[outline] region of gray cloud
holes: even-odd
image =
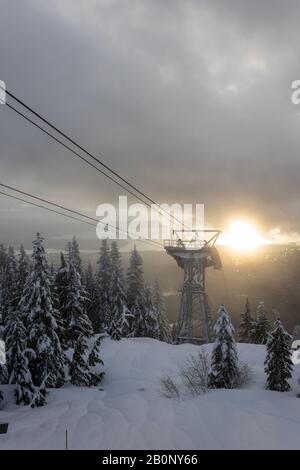
[[[101,152],[108,163],[159,201],[205,202],[206,220],[211,224],[221,227],[237,214],[255,217],[265,230],[281,225],[285,231],[300,230],[298,213],[299,191],[299,141],[300,111],[290,103],[290,81],[300,77],[298,58],[300,4],[291,0],[288,5],[280,1],[167,1],[127,0],[75,2],[65,0],[37,1],[2,0],[0,22],[1,79],[6,81],[7,86],[96,153]],[[93,213],[100,201],[114,202],[120,191],[115,187],[2,106],[0,110],[1,168],[0,180],[81,210],[87,209]],[[1,238],[8,240],[30,239],[33,225],[49,238],[72,232],[85,233],[86,228],[31,209],[20,208],[18,204],[0,197]],[[18,212],[4,212],[10,208]]]

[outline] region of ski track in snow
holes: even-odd
[[[264,391],[265,377],[263,372],[264,346],[239,344],[240,359],[252,366],[253,374],[251,385],[239,390],[214,390],[197,397],[172,400],[161,396],[159,378],[166,373],[175,374],[189,355],[197,351],[197,347],[192,345],[173,346],[153,340],[138,338],[117,342],[106,339],[100,352],[105,364],[106,375],[102,385],[104,390],[75,387],[68,384],[58,390],[51,390],[46,407],[32,409],[14,405],[11,385],[3,387],[9,402],[4,410],[0,411],[0,422],[9,422],[8,434],[0,436],[0,449],[65,449],[65,432],[67,428],[69,449],[263,449],[300,449],[300,402],[296,395],[297,391],[296,379],[300,374],[300,366],[295,367],[292,391],[287,393]]]

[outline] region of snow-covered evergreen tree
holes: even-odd
[[[18,292],[18,298],[20,299],[22,295],[26,280],[30,272],[30,261],[29,257],[26,252],[23,245],[21,245],[19,254],[18,259],[18,276],[17,280]]]
[[[130,336],[144,336],[144,319],[143,319],[145,312],[145,291],[144,284],[143,261],[135,246],[131,254],[126,280],[127,281],[126,304],[132,316],[130,323]]]
[[[75,236],[74,236],[72,240],[68,245],[70,254],[72,258],[76,271],[80,274],[81,278],[83,277],[82,261],[81,259],[78,241],[77,240]]]
[[[90,386],[94,386],[98,385],[101,381],[104,375],[104,371],[100,372],[97,372],[93,370],[96,366],[102,365],[103,366],[104,365],[103,361],[100,356],[100,348],[102,340],[102,336],[100,336],[96,339],[95,339],[91,349],[89,353],[87,363],[90,370]]]
[[[67,339],[70,345],[74,346],[79,337],[83,336],[87,338],[91,337],[93,333],[93,327],[86,313],[86,306],[88,302],[87,293],[82,284],[80,275],[74,265],[71,257],[68,262],[68,270],[66,298],[67,325],[66,329],[67,335]]]
[[[110,252],[108,243],[107,239],[103,239],[101,245],[99,258],[97,264],[98,265],[96,279],[98,295],[98,311],[99,321],[101,325],[101,330],[108,330],[111,320],[110,292],[111,284],[111,263]]]
[[[54,282],[55,284],[55,290],[58,302],[58,308],[60,312],[64,322],[66,325],[68,318],[67,319],[66,302],[66,296],[68,281],[68,272],[67,263],[64,255],[61,251],[60,256],[60,266],[57,271]]]
[[[127,285],[127,292],[126,296],[127,300],[127,306],[131,312],[133,306],[136,305],[136,300],[144,288],[144,282],[143,263],[142,259],[135,246],[131,254],[129,266],[127,273],[127,279],[126,277]]]
[[[257,344],[266,344],[268,340],[268,336],[270,331],[270,322],[267,318],[266,316],[266,312],[264,302],[260,301],[257,308],[257,313],[256,320],[253,327],[252,334],[253,342]]]
[[[65,359],[57,333],[57,323],[55,319],[54,306],[50,285],[48,265],[43,244],[43,239],[38,232],[36,239],[33,242],[32,267],[31,272],[27,279],[19,306],[28,334],[28,347],[34,351],[35,355],[34,359],[30,360],[29,366],[32,376],[34,385],[44,388],[51,387],[60,387],[64,382],[64,365]]]
[[[13,247],[9,247],[6,259],[6,263],[3,274],[3,278],[1,294],[1,300],[0,311],[1,315],[2,323],[4,327],[4,340],[5,338],[5,331],[10,317],[13,313],[17,305],[19,300],[18,293],[18,276],[17,261]]]
[[[154,284],[153,291],[153,302],[156,313],[158,324],[158,340],[170,343],[172,338],[171,331],[169,322],[166,316],[166,311],[160,287],[157,279]]]
[[[88,298],[89,298],[89,302],[87,306],[87,314],[92,324],[94,332],[100,332],[101,328],[99,312],[98,305],[98,296],[96,282],[93,272],[91,263],[89,262],[85,273],[84,280],[84,286],[87,292]]]
[[[29,369],[29,365],[28,356],[32,358],[34,355],[33,351],[27,350],[27,334],[20,314],[17,310],[13,316],[13,321],[11,321],[7,336],[7,343],[8,347],[7,354],[7,359],[9,366],[10,375],[9,379],[9,383],[16,385],[15,392],[16,403],[27,405],[32,402],[34,394],[34,387],[30,370]]]
[[[100,382],[103,375],[102,373],[95,373],[90,369],[98,364],[104,364],[99,356],[100,339],[96,341],[90,354],[88,353],[89,347],[88,348],[87,338],[83,335],[78,337],[75,343],[73,357],[71,363],[70,361],[69,370],[70,380],[73,385],[80,386],[86,386],[88,387],[96,385]]]
[[[253,328],[255,328],[254,321],[254,320],[251,314],[249,299],[247,298],[244,312],[241,315],[241,321],[238,334],[239,341],[243,343],[251,343],[252,341],[252,336]]]
[[[7,253],[5,246],[1,243],[0,246],[0,271],[5,268],[6,265]]]
[[[48,378],[48,374],[45,374],[40,385],[39,386],[35,388],[35,392],[34,393],[33,398],[30,404],[32,408],[44,406],[46,403],[46,398],[48,394],[47,386],[46,385]]]
[[[281,321],[277,319],[274,324],[274,329],[269,336],[267,344],[267,354],[265,362],[265,371],[267,375],[267,389],[283,392],[288,391],[290,388],[289,380],[292,376],[293,364],[291,357],[290,344],[291,346],[291,337],[284,329]]]
[[[114,240],[111,245],[111,276],[110,299],[111,320],[108,331],[112,339],[118,340],[129,335],[130,329],[130,321],[131,315],[126,305],[126,298],[124,281],[124,277],[121,258],[117,244]]]
[[[238,363],[235,339],[234,336],[234,328],[231,322],[231,318],[222,304],[218,312],[218,318],[214,327],[215,337],[215,342],[213,346],[211,362],[211,368],[209,374],[209,386],[212,388],[233,388],[235,380],[238,375]]]

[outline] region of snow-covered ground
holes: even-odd
[[[47,406],[33,409],[8,403],[0,413],[0,422],[9,422],[8,434],[0,436],[0,449],[65,449],[65,432],[67,428],[70,449],[300,449],[300,399],[295,396],[299,392],[296,382],[300,372],[300,366],[295,367],[294,373],[293,390],[287,393],[264,391],[265,377],[263,371],[265,346],[239,344],[240,360],[248,363],[253,370],[253,382],[244,390],[214,390],[197,397],[174,400],[163,397],[160,391],[160,377],[165,373],[175,374],[190,354],[197,352],[197,347],[192,345],[175,346],[148,339],[129,339],[118,342],[105,339],[102,348],[102,357],[105,363],[106,376],[102,384],[103,390],[82,388],[67,385],[61,389],[51,391]],[[6,394],[9,401],[11,392],[7,385]]]

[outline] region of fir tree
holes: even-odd
[[[19,254],[18,259],[18,277],[17,281],[18,291],[18,297],[20,300],[26,281],[26,280],[30,272],[30,260],[23,246],[24,245],[21,245]]]
[[[64,254],[61,251],[60,256],[60,260],[61,264],[57,271],[54,282],[55,284],[55,290],[57,298],[58,304],[58,308],[60,312],[65,325],[67,324],[68,320],[68,313],[66,308],[67,298],[68,274],[68,269]]]
[[[80,255],[79,245],[77,240],[75,235],[69,245],[69,252],[72,258],[73,263],[77,272],[80,274],[81,278],[83,277],[82,261]]]
[[[110,298],[111,320],[108,331],[112,339],[118,340],[129,335],[130,327],[129,321],[131,317],[130,313],[126,305],[126,298],[124,282],[124,278],[121,259],[117,243],[112,241],[111,250],[111,279]]]
[[[144,336],[144,323],[143,318],[145,311],[145,298],[143,266],[143,261],[135,246],[133,252],[132,250],[126,279],[127,283],[126,304],[132,316],[130,323],[130,336]]]
[[[91,263],[89,261],[85,274],[84,280],[84,284],[89,300],[87,307],[87,314],[92,324],[94,332],[100,332],[101,330],[100,318],[98,308],[98,299],[96,283],[95,278],[93,272]]]
[[[98,384],[102,378],[103,374],[98,374],[93,372],[90,368],[103,363],[101,359],[100,360],[99,353],[100,339],[96,341],[92,350],[90,354],[88,354],[88,346],[86,337],[82,334],[75,342],[73,357],[71,363],[70,361],[69,370],[70,380],[73,385],[80,386],[85,386],[90,387]]]
[[[36,240],[33,241],[32,270],[26,281],[22,298],[19,307],[24,319],[25,326],[28,332],[28,345],[35,353],[35,358],[31,360],[29,364],[33,379],[34,385],[44,388],[61,386],[64,382],[64,365],[65,359],[57,333],[57,323],[55,319],[54,306],[50,285],[48,266],[45,251],[43,245],[43,239],[38,232]]]
[[[103,239],[100,251],[99,259],[97,263],[98,267],[97,272],[97,279],[96,279],[98,295],[98,311],[99,321],[101,325],[101,329],[108,330],[111,320],[110,296],[111,278],[111,264],[110,253],[107,239]]]
[[[101,365],[103,366],[104,364],[100,356],[100,348],[102,340],[102,336],[99,336],[94,342],[94,343],[90,352],[88,356],[87,364],[90,369],[90,386],[94,386],[98,385],[101,381],[104,375],[104,372],[93,372],[95,371],[91,370],[97,366]]]
[[[170,325],[166,316],[166,312],[164,303],[160,287],[157,279],[154,284],[153,291],[153,302],[156,313],[158,324],[158,340],[166,342],[171,342],[171,332]]]
[[[88,301],[87,294],[81,282],[81,278],[75,267],[71,258],[68,263],[68,270],[67,287],[66,298],[67,326],[67,338],[71,346],[74,346],[79,337],[84,336],[88,338],[92,336],[93,332],[92,325],[86,313],[86,306]]]
[[[48,380],[48,374],[44,374],[42,378],[41,383],[38,387],[36,387],[33,398],[30,404],[31,408],[44,406],[46,403],[46,398],[48,394],[48,392],[46,384]]]
[[[239,331],[238,333],[239,341],[243,343],[251,343],[252,339],[252,333],[254,326],[254,320],[251,315],[251,313],[249,299],[247,298],[244,312],[241,315],[241,321]]]
[[[3,278],[1,296],[1,313],[2,323],[4,327],[4,340],[5,338],[5,331],[10,317],[13,313],[17,305],[19,300],[18,295],[18,278],[17,261],[13,247],[9,247],[6,259],[6,263],[3,274]]]
[[[145,307],[146,300],[145,297],[145,288],[137,294],[133,303],[130,311],[131,315],[130,324],[130,337],[142,337],[146,336],[145,327],[145,323],[144,319],[146,310]]]
[[[266,344],[268,339],[268,337],[270,330],[270,321],[267,319],[266,314],[264,302],[259,302],[257,309],[257,315],[256,320],[254,324],[252,332],[253,342],[257,344]]]
[[[274,324],[274,329],[271,333],[267,345],[267,354],[265,362],[265,371],[267,375],[267,389],[283,392],[290,390],[290,385],[288,381],[292,376],[293,364],[291,358],[290,345],[291,341],[291,337],[284,329],[281,322],[278,318]]]
[[[0,271],[5,268],[6,264],[7,256],[7,252],[5,247],[1,242],[0,247]]]
[[[34,395],[34,388],[29,367],[28,354],[31,358],[34,357],[33,351],[27,350],[27,334],[20,314],[17,310],[14,315],[14,319],[11,323],[11,327],[8,332],[7,339],[7,343],[10,347],[7,351],[7,360],[10,365],[10,372],[9,383],[16,385],[15,393],[16,403],[27,405],[31,403]]]
[[[131,312],[133,306],[136,305],[136,300],[142,291],[144,287],[143,260],[134,245],[134,249],[131,254],[129,267],[127,273],[127,306]]]
[[[211,364],[211,369],[209,375],[209,386],[212,388],[233,388],[236,379],[238,375],[238,366],[236,346],[234,336],[234,328],[231,322],[231,319],[224,306],[221,306],[218,313],[218,318],[214,328],[215,336],[215,342],[213,346]]]

